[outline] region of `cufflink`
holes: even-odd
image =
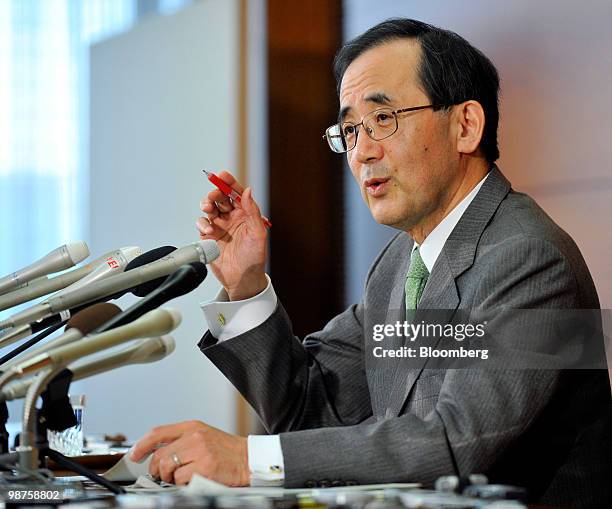
[[[269,467],[270,474],[271,473],[278,474],[282,473],[283,469],[279,466],[277,465],[273,465]]]
[[[226,320],[223,314],[221,313],[219,313],[217,318],[219,323],[223,326],[226,324]]]

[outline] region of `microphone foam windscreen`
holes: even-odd
[[[200,284],[206,277],[208,272],[205,264],[200,262],[193,262],[188,265],[190,265],[194,268],[197,274]]]
[[[137,268],[165,257],[177,249],[175,246],[162,246],[144,253],[133,260],[126,265],[125,272]],[[144,283],[132,289],[131,291],[135,296],[144,297],[157,288],[162,284],[166,277],[164,276]]]
[[[168,289],[168,295],[173,295],[175,297],[189,293],[200,285],[207,276],[207,270],[206,265],[200,262],[193,262],[182,266],[169,276],[164,283],[164,286],[171,285]]]
[[[72,328],[76,328],[84,335],[88,334],[121,312],[121,310],[117,305],[104,302],[92,305],[80,311],[69,320],[65,328],[65,330]]]
[[[89,256],[90,252],[87,244],[83,241],[77,241],[66,245],[67,251],[70,258],[75,265],[79,263]]]
[[[192,262],[181,266],[171,274],[167,278],[159,289],[164,293],[166,299],[173,299],[181,295],[184,295],[196,289],[205,278],[208,273],[206,266],[201,262]]]

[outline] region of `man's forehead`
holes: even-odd
[[[417,71],[420,55],[419,44],[413,39],[402,39],[382,44],[368,50],[354,60],[347,68],[343,76],[340,89],[340,106],[341,112],[347,113],[361,101],[377,103],[384,103],[380,99],[385,98],[392,101],[417,89]]]

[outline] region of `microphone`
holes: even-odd
[[[20,270],[0,279],[0,294],[3,294],[24,284],[34,279],[72,267],[89,256],[89,250],[85,242],[80,241],[67,244],[55,249],[39,260]]]
[[[78,281],[89,274],[97,267],[108,259],[119,256],[124,256],[129,259],[131,251],[140,249],[136,247],[125,247],[118,250],[108,252],[89,263],[73,270],[52,278],[42,277],[27,283],[18,289],[4,295],[0,295],[0,312],[12,307],[48,294],[61,290]]]
[[[35,377],[27,392],[24,404],[22,423],[21,445],[19,451],[20,463],[23,468],[35,469],[38,461],[38,451],[35,434],[36,422],[35,402],[48,383],[71,362],[82,357],[136,338],[152,335],[160,335],[168,333],[180,324],[181,317],[177,310],[156,309],[151,311],[134,322],[76,343],[65,345],[34,357],[14,368],[22,375],[35,372],[48,368]]]
[[[21,351],[16,352],[11,361],[5,364],[0,363],[0,365],[6,374],[12,366],[19,362],[22,362],[36,355],[57,347],[76,341],[89,334],[95,329],[99,327],[115,316],[121,313],[121,309],[114,304],[108,303],[98,303],[89,306],[78,312],[67,322],[64,333],[49,341],[37,349],[20,357],[16,357],[35,344],[29,341],[20,346]],[[5,383],[0,376],[0,388]]]
[[[50,316],[30,324],[17,326],[6,330],[0,337],[0,349],[33,334],[37,333],[55,325],[66,323],[70,318],[75,316],[89,307],[94,304],[86,304]]]
[[[177,250],[177,248],[173,246],[164,246],[151,250],[129,263],[125,270],[128,271],[141,266],[160,259]],[[147,295],[152,291],[160,286],[165,281],[165,276],[146,282],[132,289],[133,294],[139,297],[143,297]]]
[[[156,362],[170,355],[175,349],[175,342],[172,336],[166,335],[159,337],[141,339],[127,348],[75,366],[70,365],[68,369],[73,372],[72,381],[78,381],[111,370],[128,365],[149,363]],[[32,382],[32,378],[14,381],[0,392],[0,401],[10,401],[25,397],[26,393]]]
[[[10,329],[4,334],[0,336],[0,347],[7,346],[29,335],[66,320],[71,316],[87,308],[89,303],[51,316],[30,324],[18,326]],[[147,252],[136,257],[126,265],[125,270],[127,271],[157,260],[177,249],[173,246],[163,246]],[[102,300],[115,299],[131,291],[134,295],[142,297],[149,294],[163,283],[166,278],[162,277],[142,284],[109,297],[102,298]],[[18,355],[44,338],[37,336],[0,359],[0,365]],[[125,319],[120,323],[115,322],[106,329],[107,330],[134,319],[157,306],[151,306],[147,309],[143,309],[140,313],[131,313],[129,318]],[[206,267],[202,264],[204,275],[202,279],[206,277]],[[159,301],[157,308],[164,302]],[[2,378],[0,378],[0,387],[2,387]]]
[[[125,267],[125,272],[160,259],[177,249],[173,246],[163,246],[139,255],[129,261]],[[153,289],[163,282],[164,277],[130,288],[125,289],[115,294],[110,295],[106,295],[102,298],[91,300],[88,303],[117,299],[131,291],[135,296],[142,296],[147,294]],[[59,314],[50,316],[56,320],[64,320],[70,317],[73,313],[83,309],[83,304],[68,311],[65,310]],[[19,325],[11,329],[10,333],[14,332],[21,337],[25,337],[26,328],[22,329]],[[135,249],[140,250],[139,248],[122,248],[121,251]],[[53,298],[64,294],[59,292],[53,296]],[[4,327],[0,322],[0,332]],[[25,310],[25,312],[32,310],[32,307]],[[32,323],[38,323],[42,318]],[[44,304],[46,300],[40,303]]]
[[[18,361],[13,361],[13,365],[17,362],[22,362],[43,352],[71,341],[78,339],[110,318],[121,311],[117,305],[104,303],[97,305],[91,306],[72,318],[66,327],[67,331],[66,333],[50,341],[37,351],[26,354]],[[28,341],[0,359],[0,366],[6,361],[9,361],[20,354],[45,337],[44,333]],[[11,369],[9,364],[8,370],[0,375],[0,389],[6,384],[19,375],[19,371]],[[3,412],[0,415],[0,429],[3,428],[8,418],[8,414],[5,403],[0,404],[0,412],[3,408]],[[3,449],[8,447],[8,442],[3,443]]]
[[[165,335],[160,337],[146,338],[138,341],[134,344],[122,350],[75,366],[71,365],[68,367],[73,373],[73,382],[93,376],[97,374],[127,365],[151,363],[161,360],[173,353],[176,345],[173,337],[169,335]]]
[[[53,295],[55,297],[66,294],[100,280],[122,272],[127,268],[128,264],[142,254],[141,248],[137,247],[127,247],[117,251],[97,266],[94,270],[84,277]]]
[[[176,328],[181,323],[181,316],[178,310],[172,309],[156,309],[147,313],[133,322],[94,336],[90,336],[86,340],[68,344],[37,355],[26,361],[20,363],[13,368],[20,375],[36,372],[46,367],[53,367],[64,366],[77,359],[137,338],[167,334]]]
[[[96,280],[100,280],[114,274],[124,266],[127,271],[159,259],[176,250],[175,246],[163,246],[133,257],[141,248],[122,248],[123,253],[119,257],[116,252],[113,256],[109,257],[95,270],[77,284],[66,288],[53,296],[56,297],[73,289],[77,289]],[[91,303],[87,303],[29,324],[20,325],[7,330],[4,334],[0,335],[0,348],[4,347],[56,324],[67,320],[76,313],[86,308]],[[162,277],[116,294],[97,299],[99,301],[114,300],[130,292],[139,297],[143,297],[159,286],[166,279]],[[125,259],[131,260],[125,265]]]
[[[141,249],[137,247],[128,247],[120,250],[108,257],[91,272],[83,278],[60,291],[53,297],[57,297],[78,289],[97,281],[101,280],[123,271],[128,265],[132,261],[142,254]],[[48,327],[60,322],[66,320],[75,313],[84,308],[81,305],[80,307],[56,314],[35,322],[18,326],[11,329],[4,334],[0,336],[0,347],[7,346],[28,336],[43,330]]]
[[[215,241],[209,240],[202,240],[178,249],[171,254],[159,260],[121,274],[117,274],[106,279],[57,297],[51,297],[43,302],[16,314],[0,322],[0,329],[14,327],[35,321],[65,310],[80,304],[84,304],[109,295],[114,295],[127,289],[169,274],[182,265],[197,261],[208,263],[216,259],[219,255],[219,249]]]
[[[143,315],[150,310],[157,308],[164,304],[170,300],[188,293],[198,287],[207,276],[207,270],[205,265],[200,262],[192,262],[181,267],[166,278],[161,285],[135,304],[121,313],[115,316],[92,332],[92,334],[98,334],[130,322]]]
[[[94,280],[99,280],[114,274],[125,264],[119,260],[125,258],[130,261],[125,266],[125,272],[132,269],[159,259],[177,249],[172,246],[164,246],[139,255],[133,258],[134,253],[140,252],[140,248],[133,247],[121,249],[123,257],[114,256],[108,257],[99,269],[90,273],[86,283],[90,283]],[[91,302],[61,312],[29,324],[21,325],[7,330],[0,338],[0,347],[7,346],[23,338],[52,326],[68,319],[88,306]],[[149,293],[163,282],[165,278],[160,278],[110,296],[98,300],[104,301],[118,298],[129,292],[141,297]],[[53,296],[61,295],[74,287],[74,284]],[[83,286],[79,280],[79,286]],[[119,263],[118,267],[115,262]]]

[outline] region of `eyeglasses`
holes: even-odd
[[[344,122],[333,125],[328,128],[323,136],[328,143],[332,151],[338,153],[344,153],[353,149],[356,145],[358,133],[362,125],[366,134],[372,139],[378,141],[388,138],[396,132],[398,128],[398,114],[430,108],[439,108],[445,105],[439,105],[431,104],[426,105],[395,110],[388,108],[381,108],[373,111],[364,116],[361,122],[357,124],[349,122]]]

